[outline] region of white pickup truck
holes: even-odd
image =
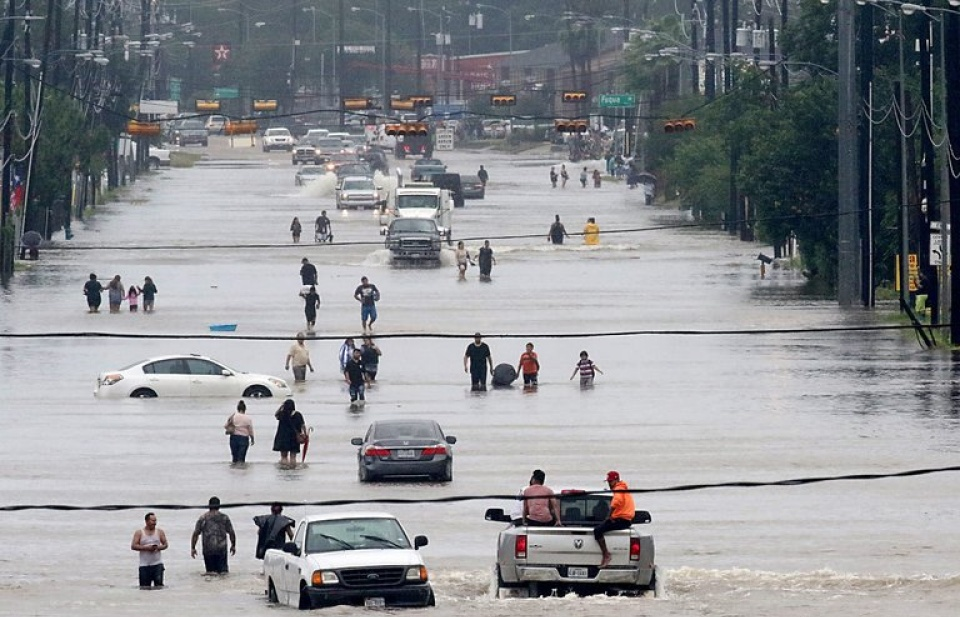
[[[432,183],[414,182],[398,183],[398,187],[395,191],[392,203],[380,212],[381,235],[386,235],[391,222],[398,218],[407,218],[430,219],[434,221],[442,237],[446,239],[448,243],[452,243],[452,216],[454,205],[453,199],[449,191],[435,187]]]
[[[652,520],[648,511],[637,511],[630,529],[609,532],[604,536],[613,558],[609,566],[600,568],[601,552],[592,531],[607,517],[611,494],[564,491],[559,496],[562,526],[539,526],[513,525],[501,531],[498,538],[496,573],[497,597],[537,597],[555,593],[564,594],[570,592],[581,594],[598,593],[636,595],[651,592],[655,594],[657,581],[653,537],[637,531],[636,525],[648,523]],[[510,523],[510,518],[500,507],[486,510],[485,520]]]
[[[355,605],[373,608],[392,606],[435,606],[435,598],[424,563],[418,549],[428,544],[426,536],[415,536],[412,545],[402,526],[394,516],[381,512],[344,512],[307,516],[300,522],[293,541],[285,544],[282,550],[270,549],[266,551],[263,564],[268,600],[296,607],[303,610],[336,605]]]

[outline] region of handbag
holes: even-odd
[[[302,431],[297,433],[297,440],[298,444],[305,444],[308,438],[306,431]]]
[[[235,435],[236,427],[233,420],[234,416],[232,414],[228,419],[228,420],[225,426],[225,435]]]

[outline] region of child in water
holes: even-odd
[[[138,312],[140,291],[135,285],[131,285],[127,293],[127,300],[129,304],[129,308],[130,312]]]

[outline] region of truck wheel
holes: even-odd
[[[537,582],[531,582],[528,586],[528,592],[530,598],[537,598],[541,597],[541,591]]]
[[[660,597],[660,591],[658,588],[658,568],[655,566],[652,573],[649,585],[647,591],[652,594],[654,598]]]
[[[309,610],[312,608],[310,600],[304,588],[305,587],[303,583],[301,583],[301,587],[299,595],[298,608],[300,610]]]
[[[431,590],[429,593],[426,604],[426,606],[431,607],[435,607],[436,605],[436,600],[434,592]]]
[[[274,583],[271,578],[268,581],[267,599],[269,603],[275,604],[279,603],[279,600]]]

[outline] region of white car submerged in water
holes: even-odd
[[[208,357],[197,355],[171,355],[148,359],[118,370],[103,372],[98,376],[94,395],[98,398],[203,397],[212,396],[264,398],[291,396],[291,389],[285,380],[273,376],[241,372],[230,368]]]

